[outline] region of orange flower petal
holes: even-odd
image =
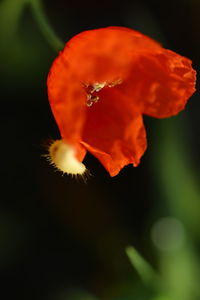
[[[130,75],[129,83],[131,79],[130,95],[131,92],[136,102],[140,108],[141,113],[159,118],[163,118],[175,115],[183,110],[188,100],[195,91],[196,73],[192,68],[190,60],[175,53],[169,50],[163,49],[158,53],[147,55],[143,55],[139,58],[137,66],[133,67],[132,75]],[[136,83],[134,92],[132,82]]]
[[[69,143],[73,144],[77,144],[81,137],[81,132],[85,117],[86,104],[86,97],[85,92],[81,84],[78,80],[74,70],[72,70],[68,64],[63,58],[63,52],[61,52],[57,59],[54,62],[49,73],[47,82],[48,88],[48,95],[51,108],[60,130],[62,138],[66,140]]]
[[[159,43],[136,31],[121,27],[109,27],[100,29],[82,32],[70,40],[54,62],[49,73],[47,84],[50,104],[62,136],[66,143],[73,146],[77,157],[81,162],[87,150],[94,154],[102,163],[112,176],[116,175],[122,167],[130,163],[137,165],[146,148],[146,140],[145,131],[142,120],[142,113],[159,118],[168,117],[176,114],[183,109],[188,99],[195,92],[195,72],[192,68],[190,60],[162,47]]]
[[[106,88],[99,93],[100,97],[100,101],[89,108],[84,128],[82,138],[82,143],[86,148],[89,151],[96,157],[97,157],[112,176],[117,175],[120,170],[126,165],[131,163],[136,167],[139,163],[141,157],[146,149],[146,133],[143,124],[142,116],[135,111],[131,100],[119,92],[116,87],[113,91],[112,88]]]

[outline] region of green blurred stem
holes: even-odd
[[[52,28],[49,24],[45,14],[41,0],[30,0],[30,2],[33,14],[41,32],[42,32],[45,38],[51,47],[57,52],[58,52],[63,49],[64,45],[64,43],[58,38],[56,34]]]
[[[164,295],[168,295],[170,300],[194,300],[199,299],[199,274],[197,257],[191,245],[190,241],[186,240],[183,245],[179,248],[173,251],[163,252],[160,258],[160,264],[163,281],[164,285],[163,286],[163,291]]]
[[[16,36],[17,31],[21,15],[23,11],[24,7],[27,3],[27,0],[3,0],[0,4],[0,30],[1,46],[4,46],[6,40],[6,48],[7,46],[7,41],[12,42],[12,45],[15,41],[14,40]]]
[[[132,265],[138,273],[140,276],[140,277],[145,285],[151,287],[156,286],[154,287],[158,288],[160,284],[160,281],[159,277],[153,269],[151,265],[146,261],[134,247],[130,246],[129,246],[125,249],[126,251],[126,253]]]
[[[156,169],[156,178],[162,194],[165,199],[168,212],[174,217],[180,220],[185,228],[185,240],[181,247],[176,250],[169,252],[163,250],[160,254],[160,260],[162,276],[166,288],[166,292],[172,300],[194,300],[199,291],[198,285],[199,271],[199,263],[197,255],[193,247],[193,240],[200,237],[200,220],[199,216],[200,198],[200,192],[197,178],[193,169],[191,155],[189,155],[190,149],[188,149],[187,127],[180,116],[164,120],[158,120],[163,123],[160,126],[159,132],[156,144],[158,150],[154,162],[154,169]]]
[[[158,151],[155,160],[155,166],[157,166],[157,180],[167,201],[168,207],[172,215],[179,218],[193,235],[200,236],[200,220],[199,216],[200,198],[200,191],[198,179],[194,171],[192,164],[193,160],[191,156],[189,146],[188,148],[189,142],[187,136],[187,128],[180,116],[176,116],[178,117],[159,121],[162,122],[160,129],[159,140],[157,140]],[[160,143],[160,148],[158,144],[158,143]]]

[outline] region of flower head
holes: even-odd
[[[67,42],[64,49],[55,60],[48,75],[48,93],[50,104],[61,134],[62,139],[54,148],[52,159],[55,164],[55,156],[60,159],[58,166],[62,171],[61,162],[66,156],[68,160],[71,154],[76,167],[66,167],[67,161],[65,161],[65,167],[63,171],[74,174],[84,173],[85,169],[81,163],[87,151],[99,159],[111,176],[115,176],[127,164],[138,165],[147,145],[146,136],[142,115],[144,114],[158,118],[163,118],[175,115],[183,109],[188,99],[195,92],[195,72],[192,68],[190,60],[169,50],[165,49],[158,43],[146,36],[134,30],[121,27],[108,27],[100,29],[86,31],[77,35]],[[70,149],[70,153],[64,155],[64,150]],[[62,152],[62,158],[58,155]]]

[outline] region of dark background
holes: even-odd
[[[2,0],[0,4],[0,15],[4,14],[4,22],[2,26],[7,26],[6,30],[1,30],[2,43],[1,66],[1,117],[2,121],[1,140],[1,172],[2,182],[0,206],[0,276],[2,299],[16,299],[19,295],[20,299],[87,299],[93,299],[85,294],[85,298],[74,298],[78,290],[95,295],[101,299],[151,299],[142,294],[142,285],[137,274],[130,265],[124,250],[127,245],[133,244],[154,267],[158,269],[158,258],[150,236],[151,227],[158,218],[169,214],[168,207],[162,194],[157,179],[161,170],[156,160],[156,147],[159,143],[159,128],[164,120],[157,120],[145,117],[149,147],[137,169],[127,165],[118,176],[111,178],[98,161],[88,153],[85,162],[92,174],[86,184],[64,176],[54,170],[42,156],[46,151],[46,144],[50,138],[59,139],[59,133],[48,103],[46,88],[46,79],[50,66],[57,54],[51,48],[39,28],[28,5],[23,9],[15,33],[9,32],[11,15],[6,17]],[[44,1],[44,8],[49,21],[60,38],[65,41],[81,31],[113,25],[130,27],[140,31],[159,41],[167,48],[192,59],[194,68],[198,70],[200,58],[200,40],[199,36],[200,26],[200,0],[138,1],[104,1],[96,2],[87,0],[79,1]],[[184,123],[183,138],[189,150],[191,163],[198,175],[199,171],[200,155],[199,96],[197,92],[189,102],[181,117]],[[132,286],[134,291],[131,298],[124,298]],[[195,243],[198,250],[199,238],[195,237]],[[15,5],[20,6],[22,1]],[[150,296],[149,290],[146,295]]]

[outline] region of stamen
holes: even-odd
[[[86,90],[87,96],[87,101],[86,105],[89,107],[90,107],[94,104],[92,103],[97,103],[99,101],[100,97],[95,94],[97,93],[103,89],[104,87],[108,87],[111,88],[122,83],[122,80],[120,79],[118,79],[112,82],[105,82],[99,83],[97,82],[92,84],[84,83],[83,85]]]
[[[120,79],[117,80],[112,82],[108,84],[108,87],[113,87],[122,83],[122,80]]]
[[[85,104],[89,107],[93,105],[93,103],[94,103],[98,102],[99,98],[99,96],[93,96],[90,94],[88,94],[87,97],[87,104]]]
[[[92,88],[91,93],[95,92],[99,92],[100,90],[106,86],[106,82],[102,82],[104,83],[94,83],[93,86],[93,90]]]

